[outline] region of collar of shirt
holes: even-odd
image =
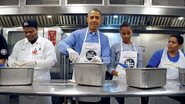
[[[177,62],[178,61],[180,56],[179,53],[179,51],[175,57],[171,57],[167,52],[167,55],[168,59],[173,62]]]
[[[88,31],[88,34],[95,35],[97,35],[97,31],[95,32]]]
[[[87,34],[91,36],[89,37],[97,37],[97,35],[98,37],[97,32],[90,32]]]
[[[124,51],[132,51],[133,49],[133,44],[126,44],[122,42],[122,46]]]
[[[33,44],[40,44],[41,43],[41,39],[39,35],[37,41]],[[24,40],[24,44],[26,44],[30,43],[31,44],[26,37]]]

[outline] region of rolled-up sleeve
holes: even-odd
[[[59,48],[60,52],[66,55],[69,54],[67,52],[67,48],[70,48],[74,46],[75,42],[76,42],[74,33],[72,33],[72,34],[64,39],[63,39],[58,43],[57,47]]]
[[[152,56],[149,60],[146,67],[158,67],[158,66],[160,63],[162,57],[163,51],[164,50],[158,50],[154,52]]]
[[[80,54],[86,34],[86,32],[87,28],[84,28],[86,29],[77,30],[73,32],[72,33],[70,36],[60,41],[57,47],[60,49],[60,52],[66,55],[68,54],[67,52],[67,48],[73,48],[74,50]],[[100,36],[101,50],[101,58],[103,62],[103,63],[107,64],[110,63],[110,47],[108,37],[104,35],[104,34],[100,32]],[[88,32],[85,42],[91,42],[95,43],[98,42],[98,36],[91,36],[93,35],[89,32]],[[93,41],[91,37],[94,37],[94,39]]]

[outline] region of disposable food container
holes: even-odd
[[[126,81],[128,86],[136,87],[141,88],[148,88],[161,87],[165,85],[166,85],[166,73],[167,69],[165,68],[127,68],[126,71]]]

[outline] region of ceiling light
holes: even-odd
[[[118,15],[114,15],[113,18],[118,18]]]
[[[47,18],[52,18],[52,15],[47,15]]]
[[[180,20],[184,19],[184,17],[178,17],[179,21]]]

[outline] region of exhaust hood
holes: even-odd
[[[102,15],[104,16],[104,20],[101,26],[101,29],[105,30],[109,30],[111,29],[116,31],[121,23],[126,21],[132,25],[136,30],[167,30],[165,29],[172,30],[180,31],[184,32],[185,30],[185,19],[180,20],[178,17],[172,16],[161,16],[141,15],[117,15],[117,18],[114,18],[115,15]],[[64,29],[70,30],[71,29],[75,29],[85,27],[87,26],[86,19],[86,15],[84,14],[67,14],[63,15],[52,15],[51,19],[46,16],[48,15],[29,15],[9,16],[0,16],[0,25],[4,27],[19,27],[24,20],[29,19],[35,19],[38,23],[40,27],[59,26],[60,26]]]
[[[71,30],[87,26],[86,19],[86,15],[88,11],[94,8],[96,8],[102,11],[104,18],[104,20],[100,28],[104,31],[113,32],[118,31],[120,23],[125,22],[125,21],[131,24],[134,28],[134,30],[141,32],[147,32],[145,31],[156,32],[161,32],[165,31],[168,32],[172,32],[185,33],[185,19],[178,19],[178,17],[185,17],[185,8],[171,7],[172,8],[166,7],[157,7],[149,5],[110,5],[106,2],[109,0],[104,0],[104,4],[100,5],[66,5],[64,4],[56,6],[50,6],[46,5],[38,6],[40,5],[34,6],[25,5],[24,3],[20,2],[20,5],[16,6],[9,6],[1,7],[0,5],[0,26],[5,27],[16,27],[21,26],[21,24],[24,20],[29,19],[35,19],[38,23],[39,27],[60,26],[62,29],[71,31]],[[51,15],[53,17],[48,18],[47,15]],[[116,18],[113,16],[117,15]],[[64,2],[66,1],[61,1]]]

